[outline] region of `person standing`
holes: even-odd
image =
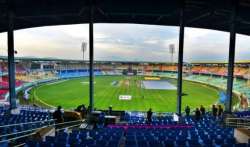
[[[201,114],[204,116],[205,114],[205,109],[202,104],[200,107]]]
[[[112,115],[112,105],[110,105],[108,109],[108,114],[111,115]]]
[[[55,124],[56,122],[55,127],[57,129],[61,128],[62,124],[59,124],[64,122],[63,113],[61,109],[63,108],[60,106],[58,106],[57,109],[53,114],[53,119],[55,119]]]
[[[81,107],[81,112],[82,118],[85,118],[87,114],[87,110],[84,104],[82,104]]]
[[[212,105],[212,113],[215,118],[217,115],[218,110],[215,105]]]
[[[153,113],[151,107],[147,112],[147,121],[150,125],[152,122],[152,115]]]
[[[61,109],[63,108],[60,106],[58,106],[57,109],[53,114],[53,118],[54,118],[56,123],[63,123],[64,119],[63,117],[63,113]]]
[[[91,112],[91,106],[88,106],[87,109],[87,114],[90,114]]]
[[[198,122],[199,121],[201,116],[201,112],[200,112],[199,108],[196,108],[195,113],[195,118]]]
[[[77,112],[81,113],[81,109],[82,105],[80,105],[74,110]]]
[[[186,106],[185,110],[186,116],[189,116],[190,114],[190,107],[188,106]]]
[[[223,109],[221,105],[219,105],[218,108],[218,115],[219,117],[222,116],[223,112]]]

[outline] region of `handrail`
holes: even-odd
[[[83,119],[81,120],[69,121],[61,123],[56,123],[55,126],[60,125],[62,125],[76,122],[83,122],[85,120]]]
[[[237,124],[231,125],[233,124],[228,124],[229,127],[242,128],[250,128],[250,126],[248,126],[244,124],[240,125],[241,124]]]
[[[10,135],[15,135],[28,132],[34,131],[38,129],[47,128],[45,127],[51,126],[49,125],[47,126],[45,126],[37,128],[27,130],[13,133],[9,134],[5,134],[0,136],[0,138],[3,137],[12,136]]]
[[[0,143],[8,142],[14,140],[21,138],[27,137],[36,134],[33,132],[31,133],[20,136],[12,138],[5,140],[1,140]],[[58,131],[62,130],[66,128],[70,128],[80,125],[78,124],[76,125],[74,125],[61,128],[56,130],[57,131]],[[57,125],[62,124],[66,124],[74,122],[82,122],[85,120],[79,120],[75,121],[71,121],[64,123],[60,123]],[[55,126],[58,124],[51,124],[53,125],[44,126],[39,128],[33,129],[32,130],[34,130],[45,128],[51,126]],[[15,134],[17,133],[11,133],[13,134],[8,134],[8,136]],[[32,131],[30,130],[28,130],[25,132]]]
[[[45,125],[41,127],[36,128],[23,131],[21,131],[13,133],[1,135],[0,138],[9,136],[14,135],[15,135],[28,132],[34,131],[38,129],[42,129],[47,127],[61,125],[72,123],[77,122],[82,122],[85,120],[77,120],[75,121],[70,121],[63,123],[53,124],[55,123],[51,124]],[[80,125],[78,124],[74,126]],[[68,127],[63,127],[66,128]]]
[[[9,139],[0,141],[0,143],[8,142],[14,140],[26,137],[36,134],[33,132],[32,133],[20,136]]]
[[[13,146],[16,147],[24,147],[25,143],[21,143],[21,144]]]
[[[243,120],[250,121],[250,118],[225,118],[228,120]]]
[[[226,121],[225,122],[227,126],[236,127],[242,127],[246,128],[250,127],[250,119],[246,118],[226,118]]]
[[[81,124],[77,124],[75,125],[74,125],[62,128],[55,130],[57,131],[64,130],[62,129],[75,127]]]
[[[242,125],[250,126],[250,123],[249,125],[246,121],[246,123],[241,123],[233,122],[229,122],[226,124],[231,124],[235,125],[233,124]]]
[[[35,124],[41,122],[51,122],[56,120],[54,119],[49,119],[51,120],[38,121],[32,122],[20,123],[16,124],[12,124],[0,126],[0,128],[7,127],[15,126],[29,124]]]

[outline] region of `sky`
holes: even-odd
[[[175,47],[174,61],[177,62],[178,44],[178,36],[179,28],[172,26],[140,25],[138,24],[94,24],[94,60],[119,61],[146,61],[167,62],[171,62],[171,55],[169,52],[169,45],[174,43]],[[18,53],[15,56],[24,57],[48,57],[62,59],[83,59],[83,54],[81,50],[81,44],[83,41],[88,42],[88,24],[81,24],[79,25],[74,25],[54,26],[26,29],[15,31],[15,49]],[[226,62],[228,59],[229,33],[225,32],[203,29],[185,28],[184,51],[184,62],[204,62],[208,61],[219,62]],[[250,37],[248,36],[237,34],[236,47],[236,61],[243,60],[250,60]],[[7,55],[7,38],[6,33],[0,33],[0,55]],[[88,59],[88,48],[85,54],[85,59]]]

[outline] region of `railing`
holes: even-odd
[[[226,118],[226,122],[225,120],[226,126],[230,127],[241,128],[245,128],[250,129],[250,118]]]
[[[51,120],[38,121],[32,122],[20,123],[16,124],[12,124],[0,126],[0,128],[9,127],[15,126],[19,126],[28,124],[32,124],[43,123],[52,122],[56,121],[53,119],[49,119]]]
[[[62,127],[55,130],[56,132],[67,128],[71,128],[76,127],[80,125],[84,122],[86,121],[84,120],[78,120],[74,121],[69,121],[67,122],[54,124],[55,128],[57,126],[63,126],[69,124],[71,125],[63,127]]]
[[[8,143],[12,141],[27,137],[31,136],[37,133],[34,131],[38,131],[38,130],[50,127],[55,127],[55,130],[56,132],[67,128],[71,128],[76,127],[81,125],[85,120],[77,120],[75,121],[70,121],[62,123],[56,123],[58,124],[52,123],[52,124],[50,123],[47,125],[40,127],[36,128],[23,131],[1,135],[0,138],[5,137],[11,136],[15,136],[16,137],[11,137],[7,139],[3,140],[0,140],[0,144],[3,143]],[[17,136],[15,135],[22,134],[24,133],[28,133],[20,136]],[[18,124],[14,124],[12,125],[7,125],[10,126],[14,126]],[[27,123],[20,123],[23,124],[29,124]],[[51,120],[50,120],[46,122],[51,122]],[[58,128],[57,127],[57,126],[62,126]],[[54,123],[54,120],[53,121]]]
[[[40,121],[30,122],[22,123],[12,124],[0,126],[0,128],[9,128],[19,126],[30,125],[37,124],[41,124],[42,127],[33,128],[17,132],[5,134],[1,134],[0,137],[1,138],[9,138],[9,140],[11,140],[13,136],[18,136],[15,138],[19,139],[20,136],[22,136],[22,134],[26,134],[24,135],[23,136],[26,136],[27,133],[34,132],[39,129],[41,129],[51,125],[53,125],[55,120],[53,119],[49,120]],[[1,143],[6,141],[0,141],[0,143]]]

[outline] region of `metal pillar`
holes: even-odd
[[[92,112],[93,110],[94,93],[94,84],[93,86],[94,74],[93,60],[94,52],[94,42],[93,25],[93,6],[91,3],[90,8],[90,12],[89,29],[89,105]]]
[[[182,101],[182,75],[183,69],[182,71],[183,65],[183,54],[184,38],[184,0],[181,0],[180,17],[179,23],[180,23],[179,40],[179,44],[178,61],[178,73],[177,90],[177,113],[180,117],[181,115],[181,109],[182,105],[181,107]]]
[[[13,19],[14,15],[9,9],[8,18],[8,33],[7,31],[8,39],[8,70],[9,90],[9,94],[10,110],[16,108],[16,98],[15,81],[15,69],[14,52],[14,23]]]
[[[233,2],[232,7],[233,5],[233,8],[231,16],[230,33],[229,51],[228,68],[227,85],[227,101],[225,107],[226,112],[227,112],[231,113],[232,107],[232,101],[233,93],[232,95],[233,87],[234,66],[235,60],[235,43],[236,37],[235,20],[237,12],[238,4],[238,0],[232,0]]]

